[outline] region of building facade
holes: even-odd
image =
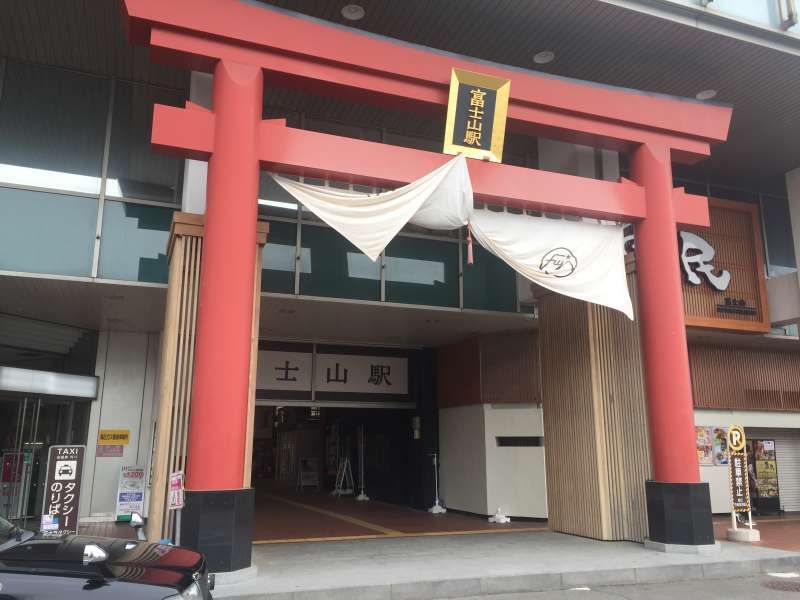
[[[59,2],[3,6],[0,54],[0,397],[3,475],[0,511],[17,519],[40,515],[46,448],[59,443],[87,445],[80,515],[85,522],[115,520],[121,467],[143,466],[149,481],[143,508],[157,537],[174,535],[174,516],[164,509],[163,478],[168,472],[188,469],[187,489],[222,490],[297,483],[304,471],[315,472],[322,487],[334,487],[341,456],[354,456],[364,435],[371,492],[378,499],[419,508],[430,506],[435,494],[430,454],[440,457],[439,495],[447,507],[468,513],[548,519],[553,529],[604,539],[644,539],[649,534],[645,484],[666,449],[653,448],[652,375],[660,359],[642,345],[640,328],[668,318],[668,298],[631,324],[588,304],[545,293],[476,245],[474,265],[467,265],[467,232],[444,234],[407,225],[374,263],[275,184],[266,167],[249,184],[244,161],[210,162],[202,146],[177,156],[175,143],[153,138],[154,104],[220,117],[221,77],[209,60],[175,66],[181,36],[202,28],[192,21],[156,23],[148,1],[94,6]],[[699,480],[708,483],[711,512],[729,511],[730,495],[721,436],[732,423],[742,425],[752,439],[754,507],[764,511],[800,511],[800,429],[798,233],[800,229],[800,154],[794,144],[800,120],[791,110],[797,91],[790,74],[800,58],[795,5],[789,0],[741,2],[540,2],[516,11],[467,3],[458,15],[450,5],[375,3],[353,13],[327,2],[229,2],[232,8],[290,24],[286,36],[299,35],[308,27],[421,52],[441,60],[508,69],[512,80],[585,85],[588,96],[608,90],[631,104],[624,119],[650,118],[635,111],[652,97],[626,89],[697,99],[674,107],[733,107],[732,125],[707,157],[687,165],[673,156],[671,185],[709,200],[710,227],[678,227],[673,266],[681,272],[681,317],[685,323]],[[301,85],[287,64],[257,72],[251,106],[240,102],[241,73],[227,74],[238,98],[214,140],[242,152],[248,141],[229,133],[248,110],[260,119],[285,119],[287,129],[431,153],[441,153],[445,114],[422,103],[376,103],[374,90],[336,94],[328,78],[346,81],[348,69],[335,76],[316,66],[317,85]],[[630,144],[615,143],[605,120],[600,133],[564,137],[553,126],[508,128],[503,162],[509,166],[571,176],[561,181],[632,181],[643,187],[641,159]],[[248,276],[253,283],[235,301],[256,308],[253,320],[219,302],[214,342],[223,355],[195,354],[196,336],[204,336],[197,312],[211,260],[230,289]],[[207,198],[257,196],[260,229],[228,239],[208,225]],[[314,170],[319,153],[296,178],[327,187],[378,192],[386,178],[342,177]],[[213,253],[214,236],[258,253],[256,273]],[[195,394],[206,394],[219,430],[211,436],[191,435]],[[629,246],[630,290],[640,290],[647,263],[636,252],[637,231]],[[234,379],[252,402],[240,406],[220,401]],[[229,312],[246,325],[244,345],[230,342]],[[222,447],[244,438],[246,451],[232,465]],[[553,220],[588,218],[580,210],[544,211]],[[476,19],[490,19],[505,36],[474,30]],[[103,444],[103,434],[124,431],[120,444]],[[214,169],[230,174],[224,189],[212,178]],[[451,18],[447,34],[432,23]],[[246,546],[253,537],[252,525],[244,523]],[[228,427],[238,413],[239,436]]]

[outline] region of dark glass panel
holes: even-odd
[[[7,65],[0,108],[0,181],[19,185],[54,188],[62,190],[96,194],[100,189],[100,179],[108,106],[109,80],[81,75],[69,71],[9,61]]]
[[[149,86],[118,82],[115,89],[113,117],[106,193],[107,197],[124,197],[166,202],[178,202],[177,188],[183,163],[182,159],[157,152],[151,147],[153,104],[183,106],[186,94]]]
[[[465,247],[462,253],[462,258],[464,278],[464,308],[512,312],[516,312],[516,272],[504,262],[477,244],[473,244],[474,261],[472,265],[467,265],[467,252]]]
[[[262,267],[261,290],[265,292],[294,293],[296,242],[297,224],[277,221],[270,221],[269,226],[269,231],[266,244],[263,250],[262,259]]]
[[[304,224],[301,231],[300,279],[300,293],[304,295],[323,296],[367,300],[380,300],[380,264],[370,259],[332,228]]]
[[[387,246],[385,259],[386,301],[421,305],[448,306],[458,307],[459,303],[458,260],[458,244],[419,238],[405,237],[397,237]]]
[[[167,247],[173,209],[115,201],[106,201],[103,214],[103,224],[100,253],[99,276],[104,278],[159,283],[167,283],[168,273]]]
[[[98,199],[84,197],[0,187],[0,270],[5,270],[76,276],[90,276],[91,270],[97,218]]]

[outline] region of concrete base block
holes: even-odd
[[[719,542],[712,544],[695,545],[673,544],[662,543],[647,539],[644,544],[645,548],[656,551],[668,553],[707,555],[721,552],[721,546]]]
[[[727,539],[731,541],[742,542],[756,542],[760,541],[760,531],[756,529],[742,528],[732,529],[734,528],[727,528]]]
[[[226,572],[218,572],[214,574],[215,580],[215,586],[222,586],[242,583],[257,577],[258,573],[258,568],[255,564],[248,567],[234,571]]]

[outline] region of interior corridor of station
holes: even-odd
[[[487,517],[451,511],[445,514],[431,514],[427,510],[434,502],[432,457],[414,449],[412,411],[367,408],[357,409],[258,406],[256,410],[252,484],[256,491],[253,543],[332,540],[411,536],[545,530],[546,523],[526,520],[502,524],[489,523]],[[348,459],[353,479],[345,478],[340,489],[343,495],[336,494],[339,461],[337,457]],[[360,449],[362,426],[364,433],[364,494],[369,500],[362,500]]]
[[[546,531],[545,519],[514,519],[509,523],[490,523],[486,515],[451,509],[440,515],[428,511],[437,499],[432,452],[438,450],[438,416],[436,392],[436,348],[484,334],[533,329],[533,320],[520,315],[471,314],[413,308],[362,305],[264,296],[262,306],[259,369],[253,430],[251,484],[256,491],[253,533],[254,544],[286,542],[489,533],[507,531]],[[330,401],[316,386],[314,401],[299,399],[303,392],[258,389],[272,384],[265,383],[266,351],[301,351],[311,345],[316,369],[322,369],[321,353],[402,354],[408,357],[408,391],[401,402],[388,395],[385,402],[354,394],[351,399],[343,394]],[[291,352],[279,356],[281,369],[293,365]],[[474,465],[475,482],[486,476],[483,465]],[[345,459],[349,468],[347,476],[342,475]],[[291,373],[302,381],[302,372]],[[358,500],[363,491],[368,500]]]

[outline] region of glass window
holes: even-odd
[[[504,262],[474,242],[473,247],[474,261],[472,265],[467,265],[467,248],[463,247],[462,258],[462,267],[464,275],[464,308],[512,312],[516,312],[516,272]]]
[[[780,25],[780,20],[778,10],[777,2],[766,0],[715,0],[708,6],[715,11],[726,13],[741,19],[765,25]]]
[[[311,225],[304,225],[301,230],[300,283],[300,294],[307,295],[372,300],[380,300],[380,264],[371,260],[336,231],[326,227]]]
[[[259,214],[263,215],[278,216],[288,218],[297,218],[297,214],[298,204],[294,197],[285,190],[282,186],[278,184],[268,172],[264,171],[260,171],[259,192]],[[299,178],[291,176],[284,176],[296,181]]]
[[[100,253],[99,276],[104,278],[159,283],[167,283],[168,275],[167,247],[173,209],[115,201],[106,201],[103,214],[103,224]]]
[[[458,244],[454,243],[409,237],[397,237],[387,246],[385,260],[386,300],[390,302],[423,305],[458,307],[459,303],[459,293]]]
[[[179,179],[179,172],[183,162],[180,158],[165,155],[154,150],[151,145],[153,105],[157,103],[181,107],[186,97],[183,93],[149,86],[118,82],[115,89],[106,196],[111,197],[124,197],[166,202],[178,202],[177,190]]]
[[[763,195],[761,201],[769,269],[769,276],[777,276],[787,273],[796,271],[795,252],[791,227],[791,220],[787,200],[783,198]]]
[[[109,80],[80,75],[68,71],[8,61],[6,68],[2,100],[0,104],[0,180],[13,184],[51,188],[93,194],[99,193],[101,168],[108,106]]]
[[[91,271],[97,216],[98,200],[91,198],[0,187],[0,270],[6,270],[76,276],[89,276]]]
[[[265,292],[294,293],[296,241],[297,224],[277,221],[270,221],[269,226],[269,232],[267,236],[267,241],[262,254],[262,267],[261,290]]]

